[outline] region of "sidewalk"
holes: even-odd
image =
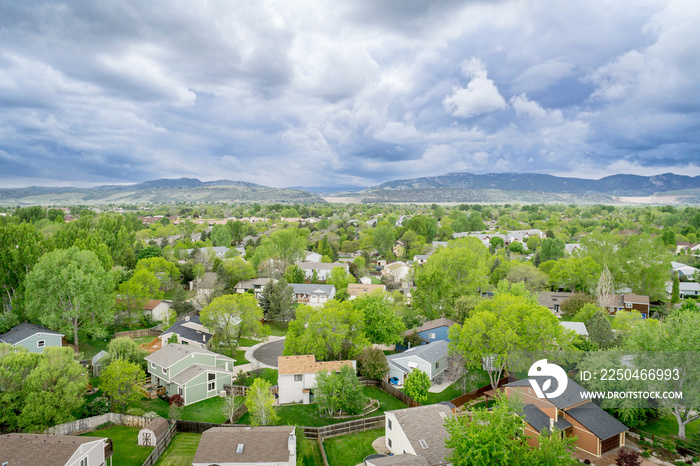
[[[277,336],[270,336],[266,342],[262,342],[255,345],[247,349],[246,348],[245,357],[250,363],[251,367],[256,368],[266,368],[277,369],[277,366],[268,365],[261,362],[255,359],[253,355],[256,350],[262,346],[285,339],[287,337]],[[234,369],[235,370],[239,367],[244,367],[242,366],[235,366]]]

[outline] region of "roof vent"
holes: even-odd
[[[423,449],[427,449],[429,447],[424,439],[422,439],[418,441]]]
[[[238,454],[242,454],[244,449],[244,444],[238,444],[236,452]]]

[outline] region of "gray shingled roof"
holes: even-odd
[[[294,432],[295,426],[261,426],[259,427],[217,427],[207,430],[202,435],[192,463],[196,465],[203,464],[258,463],[281,463],[289,461],[289,450],[288,444],[290,435]],[[239,444],[244,445],[242,453],[238,454],[236,451]]]
[[[322,295],[331,295],[335,289],[334,285],[310,284],[290,284],[292,287],[295,294]]]
[[[585,427],[602,440],[605,440],[628,430],[628,427],[626,426],[592,402],[589,402],[577,407],[565,410],[565,412]]]
[[[427,362],[432,364],[442,359],[447,355],[448,347],[448,342],[440,340],[424,345],[414,347],[404,352],[387,356],[387,360],[394,361],[394,360],[413,356],[417,357]]]
[[[19,324],[4,334],[0,335],[0,341],[13,345],[37,333],[57,335],[63,336],[63,334],[51,330],[42,326],[25,322]]]
[[[145,360],[152,362],[162,367],[168,368],[168,367],[193,353],[206,354],[214,355],[219,359],[231,361],[233,359],[193,345],[167,344],[157,351],[145,357]]]
[[[523,414],[520,415],[525,417],[526,423],[528,423],[540,433],[549,432],[550,424],[550,417],[534,405],[530,404],[523,405]],[[563,418],[559,418],[554,424],[555,428],[561,431],[572,426],[572,424]]]
[[[583,322],[573,322],[559,321],[560,325],[565,328],[574,331],[577,335],[586,336],[590,336],[586,326]]]
[[[435,404],[392,411],[388,412],[395,415],[400,426],[418,456],[425,457],[430,465],[445,465],[450,463],[445,458],[453,451],[445,447],[444,441],[448,434],[444,426],[445,419],[440,415],[441,411],[447,416],[454,414],[447,406]],[[427,442],[428,448],[424,449],[420,444],[420,440]]]
[[[590,399],[582,396],[581,393],[587,391],[569,377],[567,387],[563,394],[555,398],[551,399],[547,398],[547,401],[553,404],[561,410]],[[531,387],[528,379],[523,379],[508,384],[505,386],[518,386]]]
[[[196,377],[201,374],[207,372],[216,372],[229,374],[233,375],[233,373],[224,369],[218,367],[198,364],[194,364],[189,367],[176,375],[172,377],[171,382],[175,383],[182,386]]]
[[[11,433],[0,437],[0,462],[7,462],[9,466],[17,465],[26,466],[44,466],[65,465],[76,452],[80,446],[97,441],[104,440],[104,438],[94,437],[64,436]]]
[[[202,325],[199,316],[193,316],[188,320],[183,320],[175,322],[171,327],[164,331],[161,335],[167,334],[171,332],[177,334],[183,338],[193,341],[200,342],[206,345],[212,337],[212,334],[193,329],[185,325],[189,323],[198,325]]]
[[[367,459],[367,464],[374,466],[430,466],[430,464],[426,458],[412,455],[410,454],[403,454],[401,455],[387,456],[371,459]]]

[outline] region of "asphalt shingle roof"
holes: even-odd
[[[292,287],[295,294],[322,295],[326,295],[328,296],[332,294],[335,288],[334,285],[310,284],[290,284]]]
[[[444,318],[437,319],[425,322],[423,325],[414,329],[410,329],[405,332],[405,336],[410,336],[414,331],[418,333],[434,329],[445,326],[449,328],[456,323],[450,319]]]
[[[387,356],[387,360],[393,361],[399,359],[414,356],[420,358],[429,363],[433,364],[446,356],[448,349],[448,342],[442,340],[414,347],[404,352]]]
[[[450,408],[444,405],[435,404],[412,408],[390,411],[396,418],[401,428],[418,456],[423,457],[428,460],[428,465],[445,465],[449,463],[446,458],[452,450],[445,447],[444,441],[448,434],[444,426],[444,419],[440,413],[450,417],[453,413]],[[429,448],[423,448],[420,444],[420,440],[424,440]]]
[[[194,364],[189,367],[176,375],[172,377],[171,382],[175,383],[182,386],[196,377],[201,374],[207,372],[216,372],[229,374],[233,375],[233,373],[218,367],[198,364]]]
[[[605,440],[630,429],[626,426],[592,402],[589,402],[577,407],[565,410],[565,412],[601,439]]]
[[[523,415],[527,423],[528,423],[540,433],[549,432],[550,424],[550,417],[545,414],[545,413],[535,406],[531,404],[527,404],[523,406]],[[573,426],[570,422],[560,417],[554,424],[555,428],[560,431]]]
[[[219,464],[242,463],[247,464],[266,463],[281,463],[289,461],[289,449],[288,444],[290,435],[294,432],[295,426],[262,426],[258,427],[215,427],[203,432],[192,463],[196,465],[203,464]],[[237,449],[240,444],[244,445],[242,453],[237,453]]]
[[[0,463],[8,462],[8,466],[18,465],[25,466],[64,466],[81,445],[103,440],[103,438],[89,437],[43,435],[13,433],[0,436]]]
[[[216,356],[216,358],[224,360],[232,361],[232,359],[217,353],[212,352],[203,348],[191,345],[171,344],[167,344],[161,348],[161,349],[146,357],[145,360],[152,362],[162,367],[167,368],[178,361],[194,353],[203,354],[208,354]]]
[[[560,409],[565,409],[576,404],[589,400],[589,398],[582,397],[581,393],[588,391],[570,378],[568,378],[568,384],[563,394],[555,398],[549,399],[546,400]],[[506,385],[506,387],[520,387],[518,386],[530,387],[529,379],[524,379],[513,382]]]
[[[200,342],[206,345],[212,337],[212,334],[194,329],[187,326],[187,324],[191,324],[202,325],[199,316],[190,317],[189,321],[185,320],[177,321],[160,335],[171,333],[171,332],[177,334],[181,337],[193,341]]]
[[[13,345],[37,333],[57,335],[63,336],[63,334],[51,330],[42,326],[25,322],[19,324],[4,334],[0,335],[0,341]]]

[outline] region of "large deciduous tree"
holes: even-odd
[[[276,423],[279,417],[276,411],[275,398],[270,389],[271,385],[268,381],[262,378],[256,378],[247,394],[245,402],[247,409],[250,414],[251,424],[255,426],[261,426],[272,425]]]
[[[423,371],[419,369],[413,369],[406,378],[404,382],[404,392],[413,399],[419,403],[425,403],[427,400],[428,392],[431,385],[428,375]]]
[[[364,315],[365,329],[365,333],[370,342],[377,344],[391,345],[403,341],[404,335],[406,328],[400,316],[396,305],[389,295],[379,289],[371,293],[360,296],[350,302],[357,309],[361,310]]]
[[[41,237],[36,231],[32,224],[20,223],[9,220],[0,220],[0,291],[2,295],[0,301],[3,305],[2,310],[8,312],[24,308],[23,303],[26,276],[42,254]],[[0,329],[3,333],[7,329]]]
[[[175,264],[161,257],[151,257],[139,260],[136,266],[135,273],[142,269],[147,269],[159,280],[161,288],[168,289],[178,282],[180,277],[180,270]]]
[[[96,255],[90,251],[83,251],[74,247],[66,250],[56,250],[42,256],[27,277],[27,306],[30,315],[38,320],[44,325],[55,330],[72,332],[75,345],[79,345],[78,331],[82,329],[94,335],[105,334],[105,327],[112,319],[114,300],[114,279],[110,272],[105,271]]]
[[[120,300],[118,306],[120,308],[126,310],[128,321],[131,323],[133,319],[133,313],[136,312],[137,316],[142,313],[145,305],[153,298],[158,298],[160,294],[159,290],[160,282],[156,276],[147,268],[141,268],[136,270],[130,279],[120,284],[118,291]]]
[[[141,394],[136,391],[135,384],[138,381],[145,378],[146,374],[139,365],[123,359],[115,359],[101,372],[101,386],[105,394],[110,400],[113,408],[119,412],[125,412],[128,406],[141,398]]]
[[[262,326],[263,312],[252,294],[245,293],[232,295],[224,295],[216,298],[200,312],[201,322],[221,338],[231,350],[233,354],[241,338],[248,337],[266,337],[266,327]]]

